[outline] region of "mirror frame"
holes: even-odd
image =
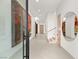
[[[64,36],[65,34],[63,34],[63,24],[66,18],[70,16],[73,17],[74,16],[74,17],[77,17],[77,21],[78,21],[78,17],[77,14],[73,12],[68,12],[64,15],[64,20],[62,20],[62,33],[64,38],[65,38],[65,40],[67,40],[67,41],[72,41],[72,40],[75,40],[76,37],[77,37],[78,33],[76,34],[75,38],[68,38],[69,37],[65,38],[65,36]],[[75,22],[75,18],[74,18],[74,22]],[[75,23],[74,24],[75,25]],[[75,35],[75,33],[74,34]],[[66,25],[65,26],[66,26]],[[75,27],[75,26],[74,26]],[[74,30],[75,30],[75,29]],[[74,31],[75,32],[75,31]]]

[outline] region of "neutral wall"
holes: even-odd
[[[74,13],[78,14],[78,0],[62,0],[60,4],[57,9],[57,14],[61,14],[63,17],[67,12],[71,11],[72,12],[76,12]]]
[[[4,58],[5,59],[6,59],[10,57],[15,53],[22,47],[22,43],[18,45],[13,48],[11,47],[12,41],[11,43],[12,37],[11,38],[12,34],[11,36],[12,33],[12,29],[11,25],[12,27],[11,18],[11,0],[6,0],[8,1],[2,0],[0,0],[0,57]],[[21,4],[22,6],[22,3]],[[23,7],[24,9],[24,6]]]
[[[0,1],[0,45],[1,45],[0,47],[3,46],[3,47],[1,48],[0,51],[2,48],[6,48],[7,47],[8,48],[8,47],[11,47],[11,31],[12,29],[11,29],[11,26],[12,24],[11,24],[11,0],[7,0],[7,1],[3,0]],[[23,1],[20,1],[21,5],[23,6],[23,8],[25,8],[25,6],[24,5],[26,5],[24,3],[25,3],[24,0]],[[4,46],[3,46],[4,45]],[[7,45],[7,46],[6,45]],[[4,47],[5,46],[5,47]],[[7,47],[8,46],[8,47]]]
[[[75,13],[78,14],[78,10],[76,9],[78,9],[78,5],[76,4],[78,4],[78,0],[63,0],[59,6],[57,10],[57,14],[59,15],[60,13],[61,17],[61,21],[62,20],[64,16],[67,12],[71,12],[70,11]],[[78,49],[77,51],[78,48],[78,38],[74,39],[76,40],[70,41],[66,41],[64,37],[63,36],[62,34],[61,39],[61,46],[65,49],[76,59],[79,59],[77,58],[78,56],[77,57]]]
[[[0,52],[2,52],[10,48],[11,46],[11,0],[6,0],[8,1],[2,0],[0,2]]]

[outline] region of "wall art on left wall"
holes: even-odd
[[[12,0],[11,2],[12,4],[11,8],[12,16],[12,47],[13,47],[19,44],[22,40],[22,35],[23,37],[22,30],[22,24],[23,26],[22,22],[24,19],[23,15],[24,11],[24,10],[21,6],[16,0]]]

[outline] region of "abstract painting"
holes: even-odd
[[[13,8],[11,9],[12,15],[12,47],[16,46],[18,44],[22,41],[22,28],[21,30],[22,25],[21,25],[23,18],[23,9],[19,3],[15,0],[13,0],[11,1],[12,5],[11,7]]]
[[[28,15],[28,28],[29,36],[31,36],[31,17],[32,16]]]

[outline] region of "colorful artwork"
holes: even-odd
[[[22,41],[22,36],[25,35],[26,35],[26,10],[23,8],[21,6],[16,0],[12,0],[12,10],[11,8],[12,12],[12,47],[16,46],[18,44]],[[29,37],[31,34],[31,17],[32,16],[28,15],[28,27]]]
[[[31,34],[31,17],[32,16],[28,15],[28,27],[29,37]]]
[[[22,17],[23,13],[22,15],[23,10],[21,6],[16,0],[12,0],[12,47],[13,47],[20,43],[22,39],[21,40],[22,36],[21,32],[22,32],[21,27],[22,25],[21,26],[21,22],[23,19],[22,20],[23,16]]]
[[[21,39],[21,16],[16,15],[15,18],[15,31],[16,35],[15,33],[15,40],[17,41],[15,41],[17,45],[20,41]]]

